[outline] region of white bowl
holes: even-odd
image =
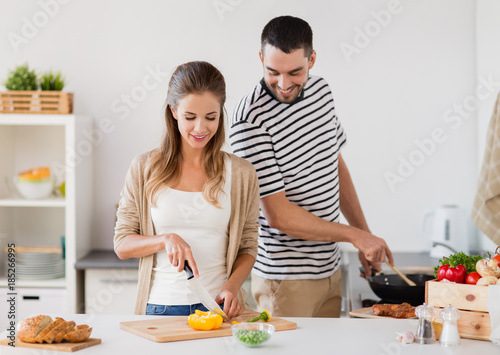
[[[53,187],[53,180],[25,181],[18,181],[16,182],[16,186],[19,192],[24,198],[29,199],[42,199],[48,197],[52,193]]]

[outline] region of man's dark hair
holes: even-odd
[[[266,43],[269,44],[288,54],[297,49],[303,48],[306,56],[310,57],[313,49],[312,44],[313,35],[312,30],[308,23],[300,18],[289,16],[282,16],[272,19],[264,28],[261,37],[261,49],[263,54]]]

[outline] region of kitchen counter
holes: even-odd
[[[132,258],[123,260],[119,259],[113,250],[92,250],[86,255],[80,259],[76,262],[75,267],[77,270],[94,269],[119,269],[123,268],[138,269],[139,263],[139,258]]]
[[[159,316],[117,315],[64,315],[58,314],[67,320],[72,320],[79,324],[89,324],[93,329],[92,338],[101,338],[103,343],[78,351],[78,355],[93,354],[100,355],[117,354],[126,355],[167,353],[172,354],[258,354],[293,354],[384,354],[388,355],[397,354],[405,355],[418,354],[432,355],[437,354],[464,354],[499,355],[500,348],[489,341],[462,339],[460,346],[452,351],[441,347],[439,343],[427,345],[412,344],[404,345],[395,342],[395,333],[408,330],[416,332],[417,320],[324,318],[285,318],[297,323],[297,329],[293,330],[276,332],[270,340],[261,349],[247,348],[236,342],[231,336],[215,338],[163,343],[157,343],[119,329],[119,323],[125,321],[155,319]],[[42,353],[34,349],[5,346],[0,346],[1,355],[16,355]],[[59,354],[61,353],[44,351],[43,354]],[[6,336],[4,331],[1,338]]]

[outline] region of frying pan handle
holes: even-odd
[[[187,279],[189,280],[193,278],[194,276],[193,272],[189,265],[187,260],[185,260],[184,270],[187,274]]]

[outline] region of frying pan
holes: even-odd
[[[397,274],[379,274],[372,276],[366,278],[372,291],[386,303],[401,303],[406,302],[414,306],[422,305],[425,301],[425,282],[434,279],[434,276],[426,274],[411,274],[405,275],[411,280],[416,283],[416,286],[410,286]]]

